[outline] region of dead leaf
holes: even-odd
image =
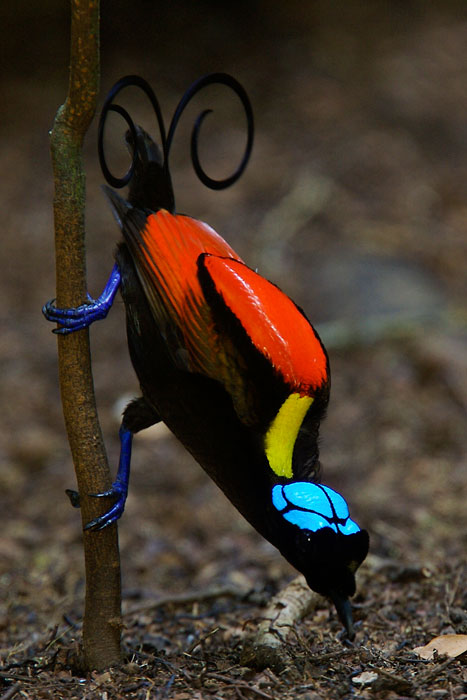
[[[365,671],[360,674],[352,678],[352,683],[359,685],[369,685],[378,679],[378,674],[373,671]]]
[[[448,634],[435,637],[425,646],[413,648],[413,650],[419,657],[429,660],[434,658],[435,651],[441,656],[447,656],[453,659],[467,651],[467,634]]]

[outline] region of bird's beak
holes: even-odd
[[[334,604],[339,618],[346,629],[348,639],[351,641],[355,638],[355,633],[351,608],[351,604],[348,598],[338,593],[332,592],[329,596]]]

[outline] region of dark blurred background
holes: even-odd
[[[164,2],[103,0],[101,98],[120,75],[138,72],[155,87],[167,121],[187,85],[210,70],[231,72],[249,92],[256,116],[256,138],[252,161],[238,185],[220,194],[206,190],[195,178],[188,157],[189,132],[197,107],[183,117],[171,160],[178,210],[205,220],[224,235],[250,265],[275,281],[305,309],[329,348],[334,390],[320,445],[325,482],[344,491],[356,519],[372,533],[372,569],[387,558],[426,563],[439,572],[455,570],[465,551],[467,361],[466,357],[467,151],[467,7],[465,2],[380,1],[364,2]],[[0,97],[2,246],[0,284],[1,362],[0,507],[4,519],[0,536],[0,581],[6,592],[6,611],[23,602],[9,633],[19,639],[37,598],[49,621],[59,608],[81,603],[82,579],[79,513],[71,509],[63,490],[74,485],[57,384],[55,340],[39,309],[54,294],[53,187],[47,136],[67,89],[69,14],[67,2],[23,0],[0,8],[2,32]],[[226,581],[249,587],[279,584],[293,573],[286,563],[248,527],[183,450],[163,431],[154,428],[135,440],[132,481],[126,513],[120,524],[125,589],[157,593]],[[119,300],[106,321],[91,328],[96,391],[111,464],[117,464],[119,415],[125,401],[139,392],[127,354],[122,304]],[[111,267],[118,231],[99,188],[95,123],[86,139],[88,280],[91,295],[100,293]],[[215,107],[201,139],[203,161],[214,175],[225,175],[236,163],[244,142],[244,120],[234,98],[220,88],[196,103]],[[144,101],[128,96],[132,114],[155,134]],[[117,136],[111,146],[115,162],[124,164]]]

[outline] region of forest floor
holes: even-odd
[[[152,63],[145,47],[121,41],[108,56],[102,82],[104,91],[121,74],[140,71],[161,93],[161,105],[173,105],[195,74],[224,68],[244,82],[255,108],[257,135],[252,163],[240,182],[227,193],[203,192],[180,145],[172,166],[179,209],[211,223],[251,265],[276,282],[304,308],[322,336],[330,356],[333,386],[330,407],[321,432],[322,480],[345,494],[354,518],[371,533],[370,554],[358,572],[354,611],[358,631],[353,645],[344,641],[336,614],[325,599],[284,638],[283,665],[259,670],[242,664],[242,652],[272,598],[296,573],[244,520],[164,428],[149,429],[135,439],[130,496],[119,528],[124,596],[123,667],[87,674],[78,668],[84,593],[80,516],[63,494],[74,482],[57,387],[55,341],[39,309],[54,292],[51,173],[48,163],[47,131],[66,88],[66,45],[60,74],[54,57],[43,58],[51,79],[45,83],[23,69],[3,84],[9,107],[2,125],[3,202],[2,264],[0,322],[1,410],[0,545],[0,698],[212,700],[359,698],[467,699],[465,656],[422,658],[414,650],[440,635],[466,635],[467,425],[467,15],[461,3],[423,5],[374,3],[374,13],[354,2],[339,18],[319,2],[309,15],[294,2],[287,18],[270,13],[267,26],[232,17],[229,27],[236,39],[235,49],[221,44],[225,21],[211,3],[201,6],[213,13],[202,57],[189,42],[181,46],[177,71],[170,73],[171,42],[159,44]],[[101,420],[112,465],[118,460],[118,428],[122,406],[139,391],[127,356],[122,305],[119,301],[105,322],[92,328],[94,373]],[[93,131],[86,147],[88,170],[88,256],[90,292],[95,295],[105,282],[118,233],[100,191]],[[131,18],[121,6],[119,23],[143,21],[138,13],[147,12],[147,30],[157,34],[159,23],[146,3],[135,4]],[[104,48],[111,46],[114,24],[103,17]],[[180,27],[167,10],[166,31],[176,36]],[[223,136],[217,135],[206,148],[215,153]]]

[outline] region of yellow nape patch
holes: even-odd
[[[295,443],[300,427],[307,412],[313,402],[313,398],[295,393],[290,395],[282,405],[265,436],[265,450],[268,461],[271,468],[278,477],[292,478],[292,456]]]

